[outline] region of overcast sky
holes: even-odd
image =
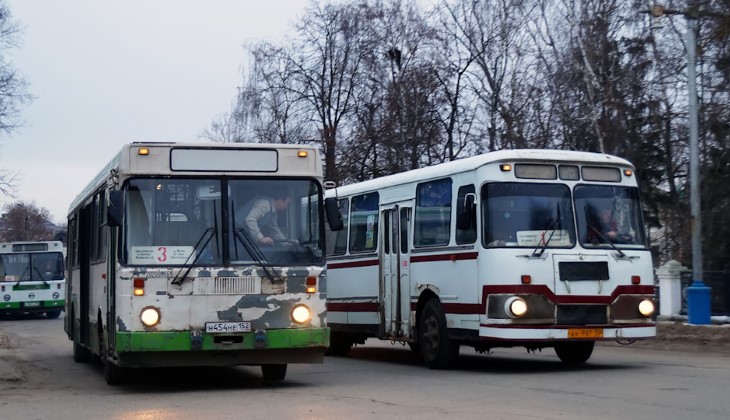
[[[134,0],[112,1],[88,0],[4,0],[15,20],[25,27],[21,46],[11,54],[12,64],[30,82],[30,93],[37,98],[21,113],[26,125],[11,136],[0,137],[0,168],[23,172],[17,183],[17,198],[0,197],[0,207],[17,200],[30,201],[49,210],[55,223],[65,222],[68,206],[85,185],[129,141],[196,141],[216,116],[229,110],[239,84],[245,56],[242,46],[246,41],[265,40],[279,42],[295,20],[303,14],[307,0]]]

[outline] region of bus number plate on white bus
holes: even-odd
[[[41,302],[24,302],[23,305],[25,308],[34,307],[41,307]]]
[[[568,329],[568,338],[603,338],[603,329],[599,328],[580,328],[576,329]]]
[[[228,333],[251,332],[251,322],[209,322],[205,324],[205,333]]]

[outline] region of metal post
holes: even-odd
[[[687,66],[689,105],[689,116],[690,180],[691,225],[692,267],[693,283],[687,288],[688,324],[711,324],[710,307],[710,288],[705,286],[703,282],[703,267],[701,218],[699,168],[698,111],[696,81],[696,8],[691,2],[685,15],[687,22],[687,50],[688,66]]]

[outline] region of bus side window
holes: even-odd
[[[343,229],[334,232],[329,230],[329,224],[325,225],[328,232],[327,243],[327,249],[328,247],[327,255],[345,255],[347,248],[347,235],[349,228],[349,204],[348,199],[345,198],[338,200],[339,208],[343,224]]]
[[[452,192],[451,194],[452,183],[451,178],[438,180],[419,184],[417,188],[416,200],[414,242],[414,246],[448,245],[450,237],[451,214],[452,202]]]
[[[456,234],[456,244],[470,244],[475,242],[477,237],[476,217],[475,214],[469,214],[470,220],[469,226],[463,229],[457,229]],[[464,213],[464,205],[467,194],[475,194],[475,189],[474,185],[459,186],[457,197],[457,215]]]
[[[350,252],[357,252],[372,251],[376,249],[378,237],[378,216],[379,196],[376,192],[359,196],[352,197],[352,210],[350,218]]]

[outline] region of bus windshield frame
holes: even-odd
[[[647,236],[645,231],[638,188],[630,186],[610,186],[586,184],[582,184],[574,186],[574,196],[578,228],[578,235],[581,245],[586,248],[605,248],[614,246],[620,248],[648,248]],[[612,230],[612,234],[604,233],[608,230]]]
[[[125,193],[125,214],[120,244],[119,263],[126,266],[191,267],[248,266],[254,265],[293,266],[323,265],[324,261],[324,238],[323,211],[317,203],[322,199],[322,187],[312,178],[291,178],[165,177],[135,177],[125,181],[122,188]],[[234,230],[234,218],[241,217],[238,208],[273,191],[286,191],[292,197],[288,207],[276,213],[279,226],[286,234],[287,240],[268,245],[258,243],[245,243],[252,252],[242,256],[241,232]]]
[[[499,182],[482,185],[482,194],[483,246],[487,248],[506,247],[533,248],[540,246],[568,248],[576,244],[571,192],[568,185],[556,183]]]
[[[62,252],[20,252],[18,253],[10,253],[0,254],[0,258],[2,263],[0,267],[0,281],[15,282],[33,282],[63,280],[65,279],[64,258]]]

